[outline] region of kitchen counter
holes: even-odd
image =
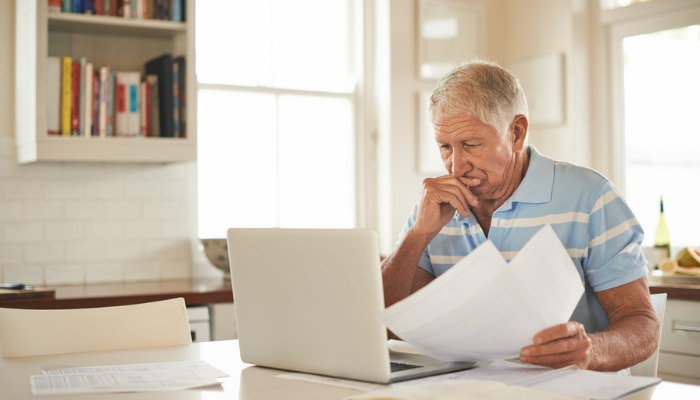
[[[669,299],[683,300],[700,301],[700,284],[691,284],[669,283],[661,282],[650,277],[649,284],[650,293],[654,294],[657,293],[667,293]]]
[[[55,298],[20,299],[14,300],[0,300],[0,307],[9,308],[36,309],[65,309],[116,306],[163,300],[179,297],[183,297],[188,306],[203,305],[213,303],[233,302],[231,282],[225,282],[221,279],[194,279],[192,280],[179,280],[156,282],[142,282],[111,284],[98,284],[55,287]]]

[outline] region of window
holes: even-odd
[[[695,117],[700,109],[700,74],[700,24],[700,10],[680,12],[676,17],[670,14],[659,18],[633,22],[619,29],[613,35],[621,44],[622,95],[624,102],[622,113],[624,145],[624,184],[626,197],[646,233],[643,245],[652,246],[659,217],[659,198],[663,196],[665,214],[675,252],[687,245],[700,246],[700,234],[692,217],[697,202],[693,182],[695,177],[700,175],[700,159],[697,154],[700,143],[700,131]],[[696,24],[687,24],[694,20]]]
[[[198,213],[200,237],[224,237],[229,227],[349,228],[356,225],[355,93],[356,89],[354,23],[354,0],[198,0],[196,12],[196,36],[198,91]]]

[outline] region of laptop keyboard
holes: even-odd
[[[395,362],[391,362],[391,372],[395,372],[423,367],[420,365],[413,365]]]

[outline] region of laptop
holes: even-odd
[[[395,352],[388,350],[386,327],[374,318],[384,307],[377,235],[372,229],[245,229],[231,228],[227,233],[230,266],[241,359],[245,362],[260,366],[379,383],[388,383],[472,368],[478,364],[470,362],[444,362],[425,355]]]

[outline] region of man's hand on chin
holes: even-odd
[[[544,366],[554,368],[560,368],[571,365],[576,365],[580,368],[588,370],[592,363],[592,342],[589,336],[586,334],[584,326],[577,322],[572,321],[543,330],[533,337],[533,345],[527,346],[521,350],[520,359],[521,362]]]

